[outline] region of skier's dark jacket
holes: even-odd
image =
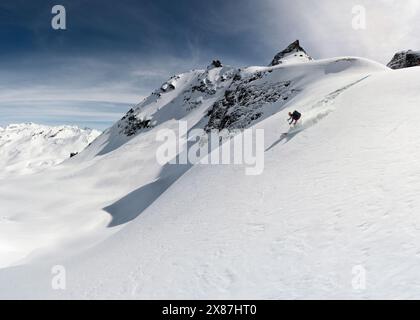
[[[299,120],[301,117],[301,113],[299,113],[299,112],[295,110],[292,115],[292,119],[295,120]]]

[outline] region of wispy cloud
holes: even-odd
[[[110,126],[124,114],[130,105],[122,103],[115,103],[96,101],[68,101],[57,100],[53,101],[28,101],[0,102],[0,126],[5,126],[12,123],[33,122],[51,125],[68,124],[77,124],[82,127],[88,127],[102,130]]]
[[[393,0],[352,0],[346,1],[322,0],[314,2],[302,0],[296,0],[292,4],[281,1],[269,0],[264,2],[265,10],[264,21],[259,21],[265,26],[260,29],[266,43],[270,42],[273,34],[278,33],[280,39],[291,38],[300,38],[311,53],[319,58],[331,57],[341,55],[354,55],[366,57],[382,63],[387,63],[396,51],[407,49],[420,49],[420,39],[417,31],[420,24],[420,2],[416,0],[399,1]],[[366,10],[366,30],[355,30],[352,26],[353,15],[352,8],[357,5],[362,5]],[[272,33],[262,31],[272,29]]]

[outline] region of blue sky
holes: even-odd
[[[345,55],[363,56],[386,64],[396,51],[404,49],[420,49],[420,38],[417,33],[420,5],[416,0],[397,1],[387,0],[336,1],[330,0],[307,1],[259,0],[211,0],[207,1],[187,0],[167,1],[121,0],[117,2],[108,0],[62,0],[58,1],[36,0],[2,0],[0,4],[0,126],[15,122],[29,121],[52,124],[69,123],[104,129],[119,118],[130,106],[139,102],[171,75],[196,68],[203,68],[215,57],[224,63],[237,66],[268,64],[276,53],[298,38],[314,59]],[[51,8],[56,4],[64,5],[67,12],[67,30],[59,31],[51,29]],[[352,8],[356,3],[366,7],[367,30],[353,30],[352,25]]]

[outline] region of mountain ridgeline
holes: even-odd
[[[99,144],[103,147],[102,153],[113,150],[142,132],[146,132],[171,120],[179,120],[188,118],[189,127],[198,127],[210,131],[214,129],[231,131],[248,128],[287,107],[302,90],[304,86],[293,71],[290,76],[285,70],[290,70],[301,65],[313,65],[314,71],[318,72],[315,61],[300,44],[298,39],[277,53],[267,67],[253,67],[238,68],[224,65],[220,60],[214,60],[204,69],[191,71],[173,76],[139,104],[128,111],[126,115],[112,127],[105,132]],[[407,51],[396,54],[388,66],[394,69],[418,65],[419,59],[415,52]],[[357,58],[344,57],[335,61],[328,66],[326,72],[337,72],[361,60]]]
[[[242,129],[248,127],[257,120],[264,118],[267,105],[276,104],[277,109],[282,107],[300,91],[292,80],[286,79],[277,80],[269,76],[277,69],[288,64],[309,62],[313,60],[300,45],[298,39],[276,55],[268,67],[259,67],[237,68],[223,65],[220,60],[213,60],[206,69],[192,71],[172,77],[142,102],[127,113],[110,131],[115,134],[131,137],[142,131],[146,131],[171,119],[181,119],[188,113],[198,112],[203,114],[199,117],[202,125],[206,130],[219,129]]]

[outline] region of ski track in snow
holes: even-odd
[[[286,132],[286,143],[291,139],[297,134],[315,125],[320,121],[336,110],[334,106],[334,100],[341,94],[347,90],[361,82],[370,76],[366,76],[341,88],[329,94],[324,98],[313,105],[308,112],[305,113],[300,121],[297,126],[291,128],[287,134]]]
[[[279,139],[266,149],[265,152],[272,150],[275,147],[282,142],[287,143],[292,139],[298,134],[303,131],[315,125],[324,118],[328,116],[331,112],[335,111],[335,107],[333,105],[335,99],[342,93],[366,79],[371,75],[368,75],[339,89],[338,89],[324,97],[323,99],[312,105],[310,109],[305,113],[300,121],[296,126],[290,128],[288,132],[281,134]]]

